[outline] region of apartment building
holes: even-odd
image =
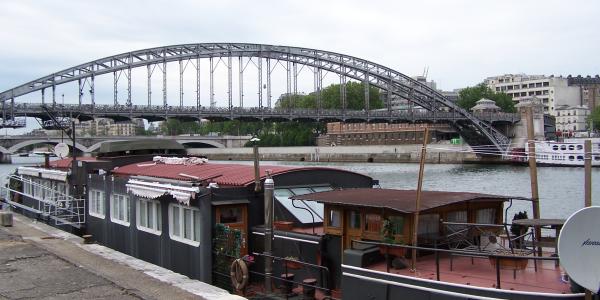
[[[556,130],[562,132],[569,132],[584,131],[588,129],[587,119],[588,115],[589,117],[590,111],[587,106],[583,105],[584,106],[572,106],[574,107],[565,106],[557,108],[556,125]]]
[[[582,105],[581,91],[579,87],[570,85],[568,79],[561,76],[559,77],[539,75],[513,74],[490,77],[486,78],[484,82],[489,88],[496,92],[502,92],[511,96],[514,102],[518,103],[522,100],[534,97],[540,99],[544,106],[544,113],[549,115],[556,116],[556,109],[562,106],[573,106]]]

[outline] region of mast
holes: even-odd
[[[423,142],[421,153],[419,174],[418,181],[418,185],[416,193],[416,207],[413,222],[413,232],[412,243],[415,248],[418,244],[418,233],[419,213],[421,197],[422,186],[423,180],[426,151],[427,144],[429,133],[428,127],[425,127]],[[413,247],[411,258],[411,269],[414,270],[416,269],[416,258],[417,250]]]
[[[533,119],[533,105],[526,108],[527,121],[528,150],[528,158],[530,173],[532,202],[533,208],[533,219],[540,219],[539,195],[538,191],[537,172],[536,156],[535,147],[534,126]],[[535,237],[539,245],[541,233],[541,227],[535,227]],[[538,250],[538,255],[541,256],[541,246]]]

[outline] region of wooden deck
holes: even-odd
[[[570,284],[561,280],[561,268],[555,266],[555,262],[549,260],[537,262],[537,271],[535,271],[533,260],[529,260],[527,267],[523,270],[501,269],[500,276],[500,285],[502,289],[529,292],[553,293],[564,294],[570,294]],[[474,286],[488,288],[496,288],[496,284],[497,280],[495,267],[487,257],[463,257],[457,256],[453,257],[453,270],[450,272],[450,257],[444,254],[440,256],[440,281],[457,284]],[[410,271],[408,268],[400,270],[390,267],[390,273],[414,277],[431,280],[436,280],[436,264],[434,254],[421,257],[417,260],[416,271]],[[386,272],[386,262],[379,262],[368,267],[369,269]],[[410,260],[406,259],[405,263],[410,266]]]

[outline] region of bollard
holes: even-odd
[[[5,227],[12,227],[13,225],[13,217],[12,212],[8,211],[0,211],[0,224]]]
[[[314,286],[316,285],[317,281],[316,279],[312,278],[308,278],[303,280],[303,284],[304,284],[302,289],[303,291],[303,300],[315,300],[315,292],[316,290]]]

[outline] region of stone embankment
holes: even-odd
[[[421,145],[374,145],[368,146],[306,147],[261,147],[259,151],[261,160],[274,161],[353,162],[384,162],[388,163],[403,162],[419,162],[421,153]],[[482,162],[472,151],[470,147],[466,145],[434,144],[429,144],[425,160],[429,163],[453,163]],[[204,155],[213,160],[253,160],[253,148],[202,148],[188,149],[188,154],[195,155]]]

